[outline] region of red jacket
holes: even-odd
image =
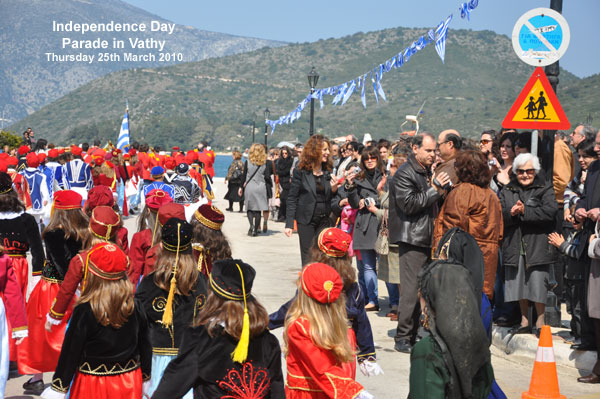
[[[331,351],[320,348],[315,345],[310,336],[310,322],[302,316],[289,326],[287,332],[288,352],[286,360],[287,369],[286,394],[286,399],[326,399],[330,398],[343,399],[351,399],[356,397],[363,389],[362,385],[355,381],[356,362],[339,363]],[[354,331],[349,328],[347,333],[351,343],[355,348]]]
[[[127,272],[129,280],[136,286],[144,272],[146,255],[151,247],[152,233],[152,229],[145,229],[133,235],[129,252],[130,262],[129,270]]]
[[[8,255],[0,255],[0,292],[4,301],[7,318],[10,323],[13,332],[26,329],[27,327],[27,317],[25,307],[25,302],[15,276],[12,266],[12,261]]]

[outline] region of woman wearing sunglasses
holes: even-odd
[[[379,193],[383,188],[385,181],[384,169],[378,148],[374,146],[368,146],[362,152],[360,170],[347,175],[344,189],[351,207],[358,210],[353,231],[353,249],[357,254],[358,279],[360,287],[366,298],[368,303],[365,308],[368,311],[379,311],[377,284],[378,285],[377,277],[375,244],[378,235],[379,225],[376,214],[372,211],[381,206],[378,201]]]
[[[534,333],[539,336],[539,331],[544,323],[545,302],[548,288],[546,284],[549,279],[549,265],[555,262],[557,257],[555,250],[548,241],[548,234],[554,231],[557,204],[552,184],[538,175],[540,171],[540,163],[537,157],[528,153],[517,155],[513,162],[513,171],[515,175],[500,193],[500,198],[504,223],[504,238],[502,246],[503,262],[505,273],[505,302],[519,301],[521,313],[521,323],[512,330],[513,334]],[[534,326],[529,318],[528,302],[534,302],[537,315]]]

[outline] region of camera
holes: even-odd
[[[372,205],[375,205],[376,203],[375,199],[371,198],[372,197],[368,197],[364,199],[364,203],[366,207],[368,207]]]
[[[355,166],[353,169],[353,173],[358,174],[361,172],[361,168],[359,166]]]

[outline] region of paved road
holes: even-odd
[[[226,212],[224,231],[232,245],[233,256],[242,259],[256,268],[257,272],[253,292],[270,312],[274,311],[294,294],[296,280],[300,266],[300,258],[297,234],[290,238],[285,237],[283,233],[283,224],[270,221],[268,232],[257,237],[247,237],[248,223],[245,213]],[[406,354],[399,353],[393,350],[393,336],[395,329],[395,323],[391,322],[385,317],[387,301],[385,285],[380,283],[379,290],[384,309],[378,313],[369,313],[375,339],[378,359],[386,375],[368,378],[358,372],[358,380],[377,398],[406,398],[409,390],[408,384],[410,367],[410,357]],[[492,360],[497,380],[510,399],[521,399],[521,393],[528,390],[532,367],[531,360],[515,358],[506,358],[494,355]],[[577,375],[573,369],[559,369],[559,381],[562,394],[571,399],[600,399],[600,387],[576,383]],[[9,380],[6,398],[15,399],[31,398],[34,396],[23,396],[21,384],[26,381],[26,376]],[[128,218],[125,225],[131,232],[135,231],[135,218]],[[225,191],[223,183],[216,182],[215,187],[220,199]],[[214,203],[222,210],[228,206],[223,200],[218,200]],[[48,384],[52,376],[46,373],[44,380]],[[281,339],[282,329],[273,332]]]

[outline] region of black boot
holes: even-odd
[[[260,231],[261,213],[261,211],[255,211],[254,228],[254,232],[253,236],[258,236],[258,232]]]
[[[229,207],[225,209],[230,212],[233,211],[233,201],[229,200]]]
[[[241,202],[239,204],[239,213],[242,213],[243,212],[244,204],[245,203]]]
[[[247,214],[248,219],[250,227],[248,232],[248,236],[253,236],[255,235],[254,222],[254,214],[252,211],[248,211]]]

